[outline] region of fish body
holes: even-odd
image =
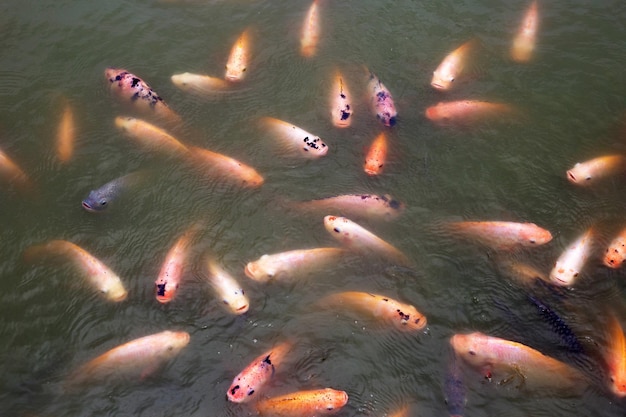
[[[123,193],[136,186],[144,180],[146,173],[142,171],[137,171],[115,179],[107,183],[96,189],[90,191],[88,196],[82,201],[82,207],[89,212],[96,213],[103,212]]]
[[[4,151],[0,150],[0,180],[1,180],[7,183],[13,183],[21,187],[26,187],[30,185],[30,180],[23,170],[10,158],[6,154]]]
[[[105,77],[109,83],[110,89],[116,96],[140,112],[145,115],[150,115],[168,122],[180,123],[180,116],[172,110],[169,107],[157,93],[144,81],[140,78],[124,69],[109,67],[105,69]]]
[[[611,314],[609,325],[609,339],[608,348],[605,354],[605,361],[608,367],[609,375],[609,385],[612,392],[616,395],[620,397],[626,396],[626,340],[623,329],[615,316]]]
[[[533,266],[515,259],[507,259],[503,260],[498,260],[498,265],[504,272],[507,275],[520,284],[530,287],[534,286],[539,281],[552,284],[547,273],[537,269]]]
[[[397,112],[394,100],[390,92],[377,76],[372,73],[370,73],[367,89],[370,97],[370,106],[379,121],[384,125],[390,127],[395,125],[397,120]]]
[[[187,332],[179,331],[165,331],[136,339],[128,342],[112,349],[81,366],[72,373],[66,383],[70,386],[74,386],[88,382],[112,377],[143,378],[148,376],[176,356],[189,342],[190,336]]]
[[[249,301],[243,289],[234,277],[230,274],[212,258],[207,259],[207,267],[209,274],[208,281],[218,296],[233,314],[242,314],[248,311],[249,307]]]
[[[364,172],[368,175],[373,176],[382,174],[385,162],[386,162],[388,149],[388,141],[384,132],[381,132],[374,140],[370,146],[366,154],[364,166]]]
[[[430,120],[438,124],[444,125],[448,124],[467,125],[488,120],[496,120],[500,117],[514,113],[514,109],[511,105],[503,103],[497,103],[474,100],[459,100],[457,101],[441,102],[436,105],[428,107],[425,112],[425,116]]]
[[[563,286],[569,286],[573,285],[590,254],[593,243],[593,228],[590,228],[569,245],[558,258],[549,276],[552,283]]]
[[[299,391],[271,398],[259,400],[256,404],[256,408],[259,414],[263,416],[282,417],[318,417],[335,413],[348,403],[348,395],[345,391],[335,390],[331,388],[303,391]]]
[[[249,262],[245,268],[245,273],[249,278],[259,282],[266,282],[270,280],[284,280],[292,278],[295,276],[300,276],[317,268],[322,268],[327,265],[338,260],[345,252],[342,248],[319,248],[294,250],[272,254],[266,254],[254,261]]]
[[[232,85],[223,79],[206,75],[197,74],[186,72],[185,73],[175,74],[171,76],[171,80],[174,85],[185,92],[202,96],[225,91]]]
[[[410,261],[402,252],[390,244],[351,220],[345,217],[341,217],[330,215],[324,216],[324,224],[326,229],[331,235],[345,246],[358,252],[369,253],[377,253],[389,258],[404,265],[409,265]]]
[[[26,259],[31,259],[37,256],[46,255],[52,255],[65,257],[73,263],[87,280],[91,286],[98,290],[107,300],[117,302],[124,300],[127,296],[127,292],[122,283],[120,278],[107,266],[93,255],[74,243],[63,240],[53,240],[44,244],[28,247],[25,253]]]
[[[623,228],[619,233],[609,244],[606,250],[603,260],[604,265],[611,268],[619,268],[622,264],[626,258],[626,228]]]
[[[246,74],[249,60],[250,50],[250,39],[249,30],[245,30],[236,41],[231,50],[226,66],[225,79],[231,82],[238,82],[243,80]]]
[[[621,173],[626,170],[626,157],[619,155],[606,155],[575,164],[571,169],[567,171],[567,178],[573,184],[585,186],[591,185],[601,179]]]
[[[306,14],[300,38],[300,51],[301,55],[308,58],[315,55],[319,41],[320,29],[319,9],[317,0],[313,0]]]
[[[197,226],[193,226],[182,235],[169,250],[163,263],[158,276],[155,282],[156,292],[156,299],[161,303],[168,303],[172,301],[176,294],[181,281],[184,269],[189,253],[191,242],[197,232]]]
[[[447,55],[433,73],[433,76],[431,82],[431,86],[436,89],[442,91],[447,91],[451,89],[454,82],[463,71],[465,67],[469,54],[475,46],[477,42],[474,39],[466,42]]]
[[[296,126],[284,121],[270,117],[264,117],[261,121],[263,125],[272,131],[286,153],[290,156],[297,156],[310,159],[314,159],[326,155],[328,151],[328,146],[323,142],[321,138],[306,131]]]
[[[353,111],[352,104],[352,98],[344,81],[342,74],[337,71],[334,76],[330,96],[330,100],[331,120],[334,126],[340,128],[345,128],[351,125]]]
[[[324,211],[336,211],[346,215],[353,215],[371,219],[375,218],[380,219],[391,220],[396,218],[402,214],[405,209],[405,204],[396,200],[388,194],[383,195],[369,194],[346,194],[313,200],[297,202],[296,207],[307,210]]]
[[[286,355],[292,347],[291,342],[283,342],[257,357],[238,374],[233,380],[227,392],[227,397],[229,401],[237,403],[248,402],[258,397],[259,393],[269,380],[274,376],[276,368],[283,362]]]
[[[341,305],[356,309],[360,313],[368,314],[391,324],[399,330],[406,331],[417,331],[421,330],[426,326],[427,322],[426,316],[421,313],[413,306],[385,296],[366,292],[349,291],[332,294],[324,298],[321,302],[322,304]]]
[[[501,221],[463,221],[461,222],[453,222],[448,224],[448,229],[455,233],[478,240],[482,243],[500,249],[509,249],[518,246],[533,247],[545,244],[552,240],[552,234],[547,230],[540,227],[533,223],[525,223]]]
[[[143,120],[132,117],[116,117],[115,122],[116,127],[120,129],[126,136],[137,141],[142,146],[151,151],[156,151],[171,155],[178,155],[188,153],[188,148],[175,138],[164,130]]]
[[[520,63],[527,62],[532,58],[532,54],[536,45],[536,39],[538,28],[539,18],[537,1],[534,0],[528,8],[524,16],[520,27],[514,37],[510,52],[510,55],[513,60]]]
[[[204,173],[210,177],[215,178],[244,187],[255,188],[260,187],[264,182],[264,178],[253,168],[231,157],[205,149],[191,146],[189,156],[192,162]]]
[[[73,154],[76,135],[76,129],[74,117],[74,113],[72,107],[68,102],[65,105],[57,131],[57,157],[61,163],[67,163],[71,158]]]
[[[464,415],[465,407],[467,400],[467,389],[464,380],[462,371],[456,354],[452,354],[448,364],[448,368],[445,374],[443,388],[447,410],[451,417],[460,417]]]

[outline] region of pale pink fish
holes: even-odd
[[[169,155],[179,156],[188,153],[188,148],[177,139],[164,130],[157,126],[143,120],[132,117],[116,117],[115,122],[116,127],[126,136],[135,141],[147,150],[160,152]]]
[[[370,72],[367,88],[370,99],[370,105],[373,112],[379,121],[384,125],[389,127],[395,125],[397,116],[397,112],[393,98],[390,92],[377,76]]]
[[[190,146],[188,155],[190,160],[202,175],[222,181],[243,187],[252,188],[260,187],[264,182],[264,178],[253,168],[240,161],[225,155],[201,148]]]
[[[188,258],[192,240],[197,234],[199,226],[195,225],[187,230],[175,243],[170,249],[167,254],[158,276],[155,282],[156,292],[156,299],[161,303],[168,303],[172,301],[176,294],[182,279],[184,269]]]
[[[626,258],[626,227],[622,228],[615,238],[610,242],[606,250],[603,260],[604,265],[611,268],[619,268],[623,263]]]
[[[247,73],[249,58],[250,60],[250,30],[246,29],[238,38],[232,48],[226,66],[225,79],[232,82],[238,82],[243,80]]]
[[[172,75],[171,80],[174,85],[183,91],[200,96],[204,96],[226,91],[231,88],[231,84],[223,79],[206,75],[184,72],[186,73],[181,73]]]
[[[272,254],[266,254],[254,261],[249,262],[245,268],[245,273],[249,278],[259,282],[266,282],[270,280],[286,280],[306,274],[316,269],[320,269],[331,263],[336,262],[344,255],[345,250],[340,248],[331,248],[319,248],[294,250]]]
[[[583,162],[577,163],[571,169],[567,171],[567,177],[570,182],[577,185],[586,186],[592,185],[601,179],[623,173],[626,169],[626,157],[619,155],[605,155],[588,160]]]
[[[296,202],[294,204],[295,208],[301,210],[307,210],[319,212],[337,212],[346,216],[355,216],[370,219],[374,219],[393,220],[400,216],[405,210],[405,204],[395,199],[389,194],[380,195],[372,194],[345,194],[312,200]]]
[[[319,9],[317,0],[314,0],[309,8],[304,21],[300,41],[300,52],[305,57],[310,57],[316,54],[319,41],[320,31],[320,24]]]
[[[520,27],[514,38],[510,52],[511,57],[514,61],[522,63],[527,62],[532,58],[532,54],[536,45],[536,39],[539,22],[539,18],[537,1],[536,0],[531,3],[524,16]]]
[[[438,90],[445,91],[450,90],[454,82],[463,71],[466,65],[470,53],[475,47],[478,42],[474,39],[466,42],[453,51],[449,53],[435,70],[431,82],[431,86]]]
[[[209,257],[207,260],[207,267],[209,274],[208,281],[217,295],[229,309],[233,314],[242,314],[248,311],[249,307],[249,301],[243,289],[234,277],[229,273],[213,258]]]
[[[345,82],[344,78],[340,72],[336,71],[333,79],[333,83],[330,92],[330,106],[331,119],[334,126],[340,128],[345,128],[351,125],[353,111],[351,94],[349,92]]]
[[[281,149],[285,154],[285,156],[300,157],[311,159],[319,158],[327,154],[328,150],[328,146],[323,141],[320,137],[306,131],[290,123],[271,117],[265,117],[261,119],[261,124],[271,131],[274,135]]]
[[[533,247],[545,244],[552,240],[552,234],[547,230],[540,227],[533,223],[525,223],[501,221],[460,221],[447,224],[447,229],[454,233],[467,237],[472,238],[482,243],[493,247],[497,249],[509,249],[519,246]]]
[[[590,228],[581,235],[568,246],[559,257],[550,273],[550,279],[555,284],[563,286],[570,286],[574,284],[591,253],[594,237],[594,228]]]

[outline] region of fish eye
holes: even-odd
[[[105,206],[107,204],[107,200],[103,200],[105,199],[102,200],[101,199],[99,203],[101,206]]]
[[[537,242],[533,239],[531,239],[528,241],[532,244],[535,244]]]
[[[455,80],[454,76],[453,78],[452,76],[450,79],[450,82],[454,82]]]
[[[591,176],[588,176],[584,179],[587,181],[591,180]]]
[[[469,350],[468,353],[473,356],[477,355],[476,354],[476,352],[472,350]]]
[[[173,349],[173,345],[172,347],[171,345],[167,347],[168,352],[169,351],[172,351]]]
[[[334,408],[333,406],[327,406],[326,409],[327,411],[331,411],[335,409]]]

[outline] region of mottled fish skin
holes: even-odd
[[[372,73],[370,73],[370,80],[368,85],[370,90],[372,107],[378,119],[386,126],[390,127],[396,125],[397,112],[393,98],[390,92],[380,80],[379,78]]]
[[[465,407],[467,400],[466,396],[467,392],[459,362],[456,354],[452,353],[449,361],[449,365],[445,375],[444,384],[443,386],[447,410],[451,417],[460,417],[464,415]]]
[[[138,171],[115,179],[94,190],[90,191],[88,196],[82,202],[82,207],[89,212],[96,213],[105,211],[116,198],[121,194],[139,183],[143,178],[146,173]]]
[[[559,335],[568,348],[573,353],[584,353],[584,349],[577,337],[572,330],[562,318],[555,312],[535,297],[528,294],[528,298],[537,308],[542,317],[550,324],[555,333]]]

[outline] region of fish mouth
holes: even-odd
[[[568,178],[571,182],[576,183],[577,181],[576,177],[575,176],[571,171],[567,171],[567,174]]]
[[[432,87],[438,90],[443,90],[445,89],[444,85],[434,82],[430,84]]]
[[[82,207],[86,210],[90,212],[95,212],[95,211],[92,206],[87,203],[86,201],[82,201]]]
[[[247,304],[244,305],[236,309],[236,312],[239,313],[244,313],[248,311],[249,307],[249,305]]]

